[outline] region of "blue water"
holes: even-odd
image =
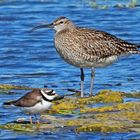
[[[140,43],[140,7],[130,9],[126,8],[123,9],[111,8],[105,10],[97,9],[92,9],[85,1],[77,0],[38,0],[24,0],[20,1],[12,0],[5,0],[0,2],[0,77],[0,84],[7,84],[22,85],[34,87],[49,87],[55,89],[59,94],[70,93],[66,90],[69,88],[79,90],[80,86],[80,70],[68,64],[61,59],[55,50],[53,40],[54,32],[48,29],[40,30],[33,33],[27,33],[31,28],[45,21],[50,22],[60,16],[65,16],[70,18],[78,25],[87,27],[91,27],[106,31],[131,42],[136,43]],[[123,91],[125,92],[140,91],[140,56],[136,55],[121,58],[118,62],[108,67],[96,70],[94,93],[96,93],[102,89],[110,89]],[[97,139],[119,139],[140,138],[140,135],[136,133],[109,133],[105,134],[97,133],[84,133],[76,134],[72,131],[65,131],[61,133],[53,132],[25,133],[21,133],[5,130],[0,130],[0,139],[24,139],[22,138],[31,139],[61,139],[65,140],[70,139],[78,139],[82,140]],[[24,94],[26,92],[17,92],[17,94],[11,95],[6,95],[0,94],[0,125],[25,115],[17,109],[4,109],[1,102],[17,98]],[[85,91],[89,93],[90,74],[90,70],[86,69]],[[122,85],[117,86],[118,82]]]

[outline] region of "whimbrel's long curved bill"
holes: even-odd
[[[47,24],[43,23],[43,24],[37,26],[31,29],[30,32],[33,32],[38,29],[43,28],[53,28],[54,27],[53,23]]]

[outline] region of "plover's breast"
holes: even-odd
[[[21,107],[21,109],[25,112],[29,112],[27,113],[34,114],[41,113],[45,111],[51,107],[52,105],[52,103],[44,100],[42,98],[42,101],[38,103],[33,106],[29,107]]]

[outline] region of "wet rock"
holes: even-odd
[[[138,102],[128,102],[124,103],[123,100],[128,93],[126,93],[115,91],[108,90],[104,90],[99,92],[96,96],[82,98],[73,96],[67,97],[61,100],[57,101],[54,102],[54,104],[51,109],[42,115],[41,118],[43,121],[38,125],[34,123],[34,124],[25,123],[21,122],[20,123],[12,122],[4,125],[0,125],[1,130],[2,129],[7,129],[15,131],[22,131],[31,132],[42,131],[46,131],[46,130],[51,132],[56,131],[64,131],[65,127],[68,130],[72,130],[79,133],[82,132],[129,132],[133,131],[135,132],[139,132],[140,128],[140,103]],[[100,107],[92,107],[94,103],[104,103],[104,106]],[[56,116],[51,115],[56,113]],[[48,117],[48,114],[52,114],[50,115]]]

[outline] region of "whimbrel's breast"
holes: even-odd
[[[92,50],[89,52],[86,51],[86,47],[88,48],[89,46],[84,45],[84,43],[87,44],[89,43],[85,43],[85,40],[80,40],[78,37],[80,36],[74,36],[74,34],[65,32],[61,32],[63,33],[57,33],[55,36],[55,46],[57,51],[62,58],[68,63],[77,67],[81,67],[82,68],[87,67],[85,68],[98,67],[103,67],[112,64],[116,59],[117,61],[118,56],[116,55],[114,55],[103,58],[97,55],[94,55],[94,53],[92,53]]]
[[[55,47],[57,51],[61,57],[63,59],[68,63],[77,67],[92,67],[92,63],[85,60],[82,55],[83,55],[82,52],[82,48],[81,50],[80,46],[75,46],[74,41],[73,43],[73,39],[62,37],[61,38],[61,34],[60,36],[56,36],[55,39]]]
[[[82,44],[81,47],[79,43],[79,46],[77,42],[76,45],[73,39],[70,38],[72,37],[67,38],[63,37],[60,35],[61,36],[56,36],[55,39],[55,46],[57,51],[61,57],[62,58],[68,63],[74,66],[82,68],[86,67],[87,68],[96,67],[94,68],[99,67],[103,67],[111,64],[115,61],[116,61],[118,57],[114,55],[115,56],[112,56],[105,58],[100,59],[98,56],[95,56],[88,54],[85,53],[82,47]]]

